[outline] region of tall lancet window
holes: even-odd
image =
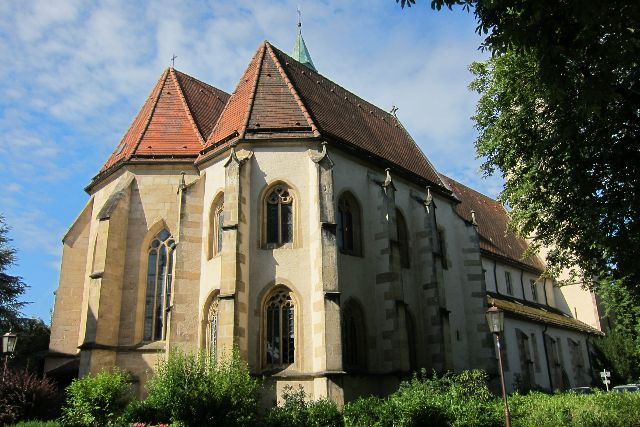
[[[222,195],[217,196],[211,206],[209,218],[209,233],[207,253],[209,260],[221,252],[223,243],[224,210],[224,196]]]
[[[342,194],[338,202],[337,229],[337,234],[338,246],[341,252],[352,255],[361,255],[360,234],[360,207],[356,199],[352,194],[347,192]]]
[[[219,301],[216,296],[211,302],[207,315],[206,338],[206,348],[207,352],[212,358],[216,357],[217,346],[218,326],[218,311]]]
[[[267,300],[265,308],[266,325],[265,348],[266,363],[267,367],[281,367],[288,364],[294,363],[295,349],[295,305],[291,295],[291,291],[284,286],[280,286],[271,294]]]
[[[294,211],[293,207],[294,199],[289,189],[286,184],[278,184],[268,191],[265,202],[266,218],[266,242],[268,247],[277,247],[293,242],[294,234]]]
[[[408,237],[408,232],[406,223],[405,219],[400,210],[396,209],[396,217],[397,235],[401,265],[404,268],[409,268],[410,266],[409,244]]]
[[[170,234],[166,229],[162,229],[151,242],[148,251],[148,262],[146,288],[146,293],[144,319],[144,341],[162,340],[166,339],[168,310],[170,303],[172,288],[173,251],[175,243]]]

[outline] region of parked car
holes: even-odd
[[[622,385],[613,387],[612,392],[616,392],[620,393],[625,392],[639,392],[640,390],[640,384],[629,384],[625,385]]]

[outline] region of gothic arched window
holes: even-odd
[[[361,245],[360,241],[361,231],[360,205],[352,194],[347,192],[342,194],[338,202],[337,227],[337,234],[338,246],[341,252],[354,255],[361,255]]]
[[[362,370],[366,369],[366,332],[363,312],[359,304],[352,300],[345,304],[342,317],[343,357],[343,362],[345,369],[352,370]]]
[[[218,320],[218,312],[219,300],[216,296],[211,302],[207,313],[206,334],[205,340],[206,344],[206,350],[208,355],[212,358],[216,358],[217,352]]]
[[[408,234],[406,222],[401,212],[396,208],[396,215],[397,237],[398,242],[401,265],[404,268],[409,268],[410,266],[409,249]]]
[[[288,364],[294,363],[295,355],[295,306],[291,291],[287,288],[283,286],[279,286],[270,294],[265,305],[265,325],[266,329],[265,340],[265,358],[267,367],[281,367]]]
[[[148,259],[144,321],[144,332],[143,337],[145,341],[164,340],[166,336],[167,328],[167,320],[172,288],[173,249],[175,248],[175,243],[168,230],[162,229],[151,242],[148,249]]]
[[[266,246],[270,248],[282,246],[289,243],[293,243],[294,235],[294,199],[288,186],[283,183],[279,183],[268,190],[265,201],[265,210],[266,214],[265,229],[265,238]]]
[[[211,207],[209,217],[209,224],[208,247],[207,253],[209,259],[213,258],[215,255],[219,254],[222,249],[223,237],[224,213],[224,200],[223,195],[219,195],[215,199]]]

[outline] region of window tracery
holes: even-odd
[[[294,199],[287,185],[282,183],[276,185],[269,191],[265,200],[266,222],[266,243],[267,247],[279,247],[294,241]]]
[[[295,362],[295,304],[289,289],[285,287],[279,287],[271,294],[266,303],[264,316],[266,317],[265,351],[266,363],[267,367],[281,367]]]
[[[171,297],[172,285],[173,251],[175,243],[168,230],[162,229],[150,243],[148,251],[148,263],[146,281],[146,292],[144,318],[144,328],[143,337],[144,341],[162,340],[166,339],[168,312]]]

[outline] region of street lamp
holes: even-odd
[[[9,331],[2,336],[2,351],[4,355],[4,362],[3,379],[7,369],[7,362],[9,357],[14,353],[17,340],[17,334],[13,333]]]
[[[504,329],[504,312],[493,305],[486,312],[486,318],[490,331],[494,334],[498,353],[499,368],[501,383],[506,427],[511,427],[511,421],[506,392],[502,358],[500,341],[499,336]]]

